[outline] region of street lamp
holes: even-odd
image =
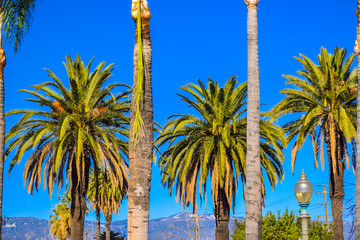
[[[302,170],[302,174],[300,175],[300,179],[295,185],[295,194],[301,208],[300,218],[302,219],[302,240],[308,240],[308,234],[309,236],[308,229],[308,221],[310,217],[308,213],[307,208],[309,206],[313,190],[312,184],[306,178],[306,174],[305,176],[304,170]]]

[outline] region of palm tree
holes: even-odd
[[[2,239],[2,211],[3,189],[4,154],[5,140],[5,114],[4,109],[5,99],[4,76],[4,70],[6,63],[6,57],[5,52],[3,46],[3,36],[14,45],[15,53],[18,49],[25,34],[29,28],[33,15],[35,4],[35,0],[1,0],[0,3],[0,69],[0,239]]]
[[[260,105],[259,82],[258,46],[258,34],[257,11],[257,5],[260,0],[245,0],[248,9],[247,22],[247,38],[248,60],[248,108],[247,117],[248,121],[247,128],[247,133],[246,170],[247,168],[246,182],[247,186],[245,195],[246,203],[246,220],[245,233],[246,239],[261,240],[262,238],[262,231],[261,229],[262,217],[261,186],[260,139]]]
[[[111,196],[116,199],[108,199],[112,201],[118,201],[120,198],[119,205],[114,205],[117,209],[113,209],[110,214],[113,212],[118,213],[118,209],[120,207],[120,203],[127,188],[128,184],[126,179],[122,180],[123,184],[119,193],[118,187],[115,188],[116,194],[112,196],[113,187],[111,183],[111,179],[109,179],[108,175],[105,170],[97,169],[95,166],[95,169],[90,171],[90,175],[88,192],[87,199],[90,204],[90,206],[95,212],[97,220],[96,223],[96,240],[100,240],[100,217],[101,205],[106,207],[107,201],[104,197],[105,191],[109,191],[106,196]],[[110,231],[111,217],[110,219],[108,228],[108,222],[107,220],[106,230]],[[123,159],[125,166],[128,167],[127,162]],[[123,152],[123,155],[127,155],[129,152]],[[111,187],[110,189],[103,185],[105,184]]]
[[[6,115],[23,114],[21,118],[10,130],[5,137],[9,143],[5,152],[5,156],[17,148],[11,161],[9,174],[16,163],[20,162],[25,152],[34,149],[26,162],[24,173],[24,183],[28,185],[28,190],[31,194],[35,188],[37,191],[42,180],[48,188],[50,198],[55,184],[61,189],[65,180],[68,180],[71,199],[71,239],[82,240],[85,214],[87,209],[86,202],[86,196],[88,187],[89,171],[91,165],[101,168],[106,168],[113,183],[123,185],[122,179],[127,179],[127,169],[120,152],[127,151],[127,143],[117,137],[121,135],[127,136],[128,118],[123,115],[129,110],[129,102],[123,99],[128,97],[129,91],[114,95],[110,92],[115,88],[124,85],[115,83],[105,86],[105,82],[110,78],[113,69],[112,64],[104,68],[105,62],[98,65],[94,72],[90,73],[91,61],[86,67],[78,55],[75,62],[68,56],[65,65],[69,80],[70,89],[66,88],[58,77],[49,70],[47,70],[52,80],[38,85],[34,85],[34,91],[24,90],[35,98],[26,100],[42,106],[42,110],[12,110]]]
[[[355,193],[355,200],[356,198],[355,205],[355,236],[356,238],[360,238],[360,154],[358,154],[356,156],[356,177],[355,184],[356,182]],[[357,31],[357,35],[354,49],[355,53],[357,56],[357,76],[358,85],[360,85],[360,0],[358,0],[357,3],[357,9],[356,13],[358,22]],[[358,87],[357,98],[357,129],[360,129],[360,90]],[[360,153],[360,131],[358,131],[357,133],[356,148],[356,152]]]
[[[285,125],[285,129],[288,134],[289,141],[296,137],[291,156],[292,168],[294,169],[297,151],[302,147],[307,137],[311,138],[313,144],[315,156],[315,167],[318,167],[317,159],[320,151],[320,161],[323,168],[324,164],[323,143],[326,143],[327,154],[329,166],[329,193],[331,201],[333,220],[334,239],[343,239],[343,226],[342,215],[343,209],[344,187],[343,178],[345,163],[349,166],[348,143],[352,143],[353,149],[353,157],[355,152],[356,126],[356,90],[357,86],[356,77],[356,71],[351,71],[350,68],[355,56],[351,55],[346,59],[346,49],[335,48],[333,55],[329,54],[326,49],[322,48],[318,57],[319,65],[317,65],[305,56],[301,55],[301,58],[295,58],[303,65],[304,69],[296,73],[300,76],[283,75],[288,80],[287,84],[293,84],[297,89],[285,89],[280,92],[287,96],[273,108],[274,113],[280,116],[287,114],[296,113],[297,117],[295,121],[290,122]],[[301,117],[298,113],[302,113]]]
[[[148,239],[149,219],[149,208],[153,150],[154,145],[153,140],[153,118],[152,95],[152,77],[151,73],[152,55],[152,50],[150,36],[150,29],[149,20],[151,16],[146,0],[132,0],[132,5],[131,14],[136,23],[136,30],[134,52],[134,79],[133,92],[131,100],[130,121],[129,150],[129,177],[128,200],[128,240],[137,240]]]
[[[230,77],[224,87],[219,87],[218,83],[210,79],[207,88],[200,79],[197,84],[189,84],[181,89],[191,94],[195,101],[178,93],[181,99],[195,109],[200,116],[186,115],[172,115],[164,127],[163,133],[155,140],[159,147],[167,143],[169,144],[167,150],[162,153],[159,159],[159,164],[161,169],[163,186],[168,186],[171,195],[173,186],[176,185],[176,196],[184,208],[190,204],[195,208],[197,195],[197,187],[199,187],[200,197],[206,201],[206,182],[209,176],[212,184],[212,197],[216,222],[216,239],[223,240],[229,239],[229,215],[231,203],[234,209],[238,180],[242,181],[244,188],[247,171],[245,164],[246,148],[246,118],[242,116],[246,111],[245,101],[248,84],[244,83],[236,87],[236,78]],[[285,138],[282,129],[268,121],[261,119],[261,136],[263,140],[261,144],[261,161],[272,188],[276,184],[278,176],[282,180],[283,170],[281,164],[283,157],[282,151]],[[263,179],[261,179],[263,197],[265,193]]]
[[[70,237],[70,207],[71,199],[68,193],[65,193],[65,195],[61,197],[60,203],[56,205],[53,209],[51,209],[53,213],[50,217],[50,219],[49,223],[51,224],[50,231],[53,235],[54,236],[61,240],[64,240]]]
[[[122,180],[123,183],[121,187],[112,183],[108,173],[106,170],[98,170],[96,176],[95,171],[91,171],[90,174],[89,186],[88,195],[88,199],[96,199],[95,206],[102,210],[105,217],[106,223],[106,240],[110,240],[110,229],[112,218],[113,213],[117,214],[122,201],[125,197],[126,192],[127,188],[127,179]],[[100,237],[100,231],[99,234]]]

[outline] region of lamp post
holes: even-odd
[[[305,176],[304,170],[302,170],[302,174],[300,175],[300,179],[295,185],[295,194],[301,208],[300,219],[301,217],[302,223],[302,240],[308,240],[308,234],[309,236],[308,227],[308,221],[310,217],[308,213],[307,208],[309,206],[313,190],[313,187],[311,183],[306,178],[306,174]]]

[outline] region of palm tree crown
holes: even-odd
[[[3,0],[1,8],[3,18],[1,19],[2,25],[2,30],[6,39],[10,40],[14,47],[16,52],[19,48],[25,33],[28,31],[34,14],[35,4],[36,0]]]
[[[346,58],[346,49],[335,48],[333,55],[328,53],[326,49],[322,48],[318,58],[319,66],[306,57],[300,54],[301,58],[296,58],[303,66],[304,70],[296,71],[299,76],[283,75],[287,80],[287,84],[295,85],[296,89],[287,88],[280,92],[287,96],[278,104],[273,108],[273,112],[279,116],[286,114],[303,114],[297,116],[296,120],[289,122],[284,126],[285,130],[288,134],[288,141],[295,139],[291,155],[292,169],[294,168],[297,152],[303,145],[307,137],[311,138],[315,155],[315,168],[318,168],[318,157],[320,152],[320,160],[322,168],[324,167],[324,159],[323,144],[325,141],[327,148],[327,154],[329,166],[329,191],[332,204],[332,211],[334,222],[334,239],[343,239],[343,227],[342,218],[344,191],[344,187],[343,176],[346,162],[349,168],[349,164],[348,143],[352,143],[353,164],[355,160],[356,118],[356,107],[357,75],[355,70],[351,71],[350,69],[355,56],[353,54]]]
[[[323,137],[331,149],[330,153],[333,172],[337,172],[337,166],[338,162],[334,159],[342,159],[347,148],[346,142],[350,142],[356,139],[356,92],[357,88],[356,77],[356,72],[350,70],[355,55],[351,55],[345,60],[346,53],[345,49],[336,48],[333,55],[329,54],[326,49],[322,48],[321,53],[318,57],[319,65],[317,65],[305,56],[300,54],[301,58],[295,57],[304,67],[304,70],[296,71],[300,77],[289,75],[283,75],[287,80],[287,84],[293,85],[298,89],[285,89],[279,92],[287,96],[282,101],[273,108],[273,112],[279,116],[295,113],[302,113],[303,115],[299,118],[286,124],[284,129],[289,133],[288,138],[289,141],[296,137],[292,152],[292,169],[294,169],[297,151],[302,147],[308,135],[313,143],[315,154],[315,167],[318,168],[318,156],[320,151],[320,157],[321,165],[324,165],[323,145],[319,145]],[[343,149],[341,155],[337,156],[336,147]]]
[[[245,100],[247,91],[246,82],[237,86],[235,77],[230,77],[224,87],[219,87],[218,83],[210,79],[207,88],[199,79],[197,84],[189,84],[181,89],[191,94],[195,101],[179,93],[180,98],[187,103],[197,111],[200,116],[186,115],[174,115],[170,117],[164,128],[163,132],[156,141],[159,147],[169,142],[167,150],[162,153],[159,160],[159,164],[162,170],[162,181],[172,192],[172,188],[176,182],[176,194],[184,207],[191,204],[196,207],[197,182],[199,181],[200,196],[206,200],[206,181],[210,173],[212,188],[213,204],[215,204],[219,190],[224,191],[229,206],[232,200],[234,208],[237,183],[240,178],[244,184],[246,172],[245,166],[246,146],[246,118],[242,116],[246,111],[246,104]],[[261,120],[261,136],[263,140],[261,144],[261,155],[262,165],[273,188],[278,178],[282,179],[283,171],[281,164],[283,160],[283,146],[285,140],[281,129],[267,121]]]
[[[71,199],[69,194],[65,193],[61,198],[60,203],[56,205],[55,206],[52,210],[53,214],[50,216],[50,220],[49,223],[51,224],[50,231],[51,233],[59,239],[67,239],[70,235],[70,205]]]
[[[91,62],[86,68],[78,55],[74,63],[71,58],[67,56],[67,69],[71,90],[67,90],[58,77],[48,69],[49,75],[54,80],[33,86],[35,91],[23,90],[36,98],[25,100],[37,103],[41,106],[46,106],[51,111],[41,110],[11,110],[5,115],[23,114],[22,118],[10,130],[6,136],[6,141],[12,139],[6,150],[6,156],[17,147],[17,151],[11,161],[9,174],[16,163],[20,162],[25,152],[29,150],[35,149],[27,161],[24,173],[24,184],[28,178],[28,189],[31,193],[34,187],[38,190],[41,179],[41,167],[45,163],[44,176],[44,185],[48,185],[50,195],[54,183],[63,184],[63,172],[69,170],[66,164],[76,163],[76,171],[80,174],[85,166],[80,160],[85,154],[89,154],[97,167],[101,165],[108,168],[114,181],[127,178],[125,162],[118,160],[123,158],[118,150],[127,151],[127,143],[117,137],[117,133],[127,136],[127,129],[128,119],[124,114],[129,108],[128,101],[121,101],[128,95],[130,91],[122,92],[115,96],[109,91],[116,87],[125,85],[116,83],[103,87],[104,82],[111,76],[112,64],[103,69],[105,63],[101,63],[93,73],[89,73]],[[125,177],[116,179],[115,173]],[[51,87],[56,88],[60,93],[54,91]],[[44,92],[46,96],[42,95],[40,91]]]
[[[119,188],[117,184],[112,184],[109,174],[105,169],[97,169],[90,172],[90,176],[88,194],[88,200],[91,204],[92,208],[94,208],[98,217],[96,218],[100,217],[99,210],[103,210],[102,211],[105,217],[106,223],[106,231],[108,235],[107,239],[110,239],[110,230],[112,218],[113,213],[117,214],[119,212],[119,208],[123,199],[125,198],[127,189],[127,179],[124,178],[122,188]],[[97,219],[97,224],[100,224],[100,219]],[[97,226],[97,231],[100,231],[100,226]]]
[[[126,196],[127,184],[127,179],[123,179],[123,189],[118,188],[116,184],[112,184],[111,180],[107,171],[100,169],[96,177],[95,171],[90,171],[89,187],[88,192],[88,200],[91,200],[91,202],[98,202],[101,210],[106,214],[118,213],[120,205],[122,201]]]
[[[6,136],[6,141],[9,141],[5,154],[6,158],[16,148],[15,153],[11,160],[9,174],[16,163],[20,162],[26,151],[33,150],[25,165],[24,176],[24,184],[28,182],[28,191],[32,193],[35,187],[37,191],[43,178],[44,189],[47,185],[50,197],[54,184],[58,184],[58,188],[63,186],[65,174],[68,179],[71,197],[73,199],[71,209],[72,218],[71,223],[71,239],[83,239],[83,224],[86,208],[86,194],[88,186],[89,172],[91,164],[97,168],[106,168],[113,183],[122,187],[127,176],[127,164],[120,152],[127,152],[127,142],[119,136],[128,137],[128,129],[129,119],[123,114],[129,110],[128,90],[115,95],[110,92],[117,87],[126,85],[116,83],[105,85],[110,76],[113,69],[112,64],[106,67],[104,62],[98,65],[94,72],[90,72],[91,62],[86,66],[77,55],[75,63],[70,57],[66,57],[67,64],[64,64],[68,75],[70,89],[66,88],[58,77],[49,70],[47,70],[52,81],[33,86],[34,90],[22,90],[35,97],[27,100],[44,107],[44,110],[12,110],[6,115],[23,114],[19,121],[10,129]]]

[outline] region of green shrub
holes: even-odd
[[[279,211],[277,218],[270,210],[267,214],[262,220],[262,239],[265,240],[275,239],[280,240],[298,240],[301,236],[301,219],[291,211],[290,213],[287,208],[282,216]],[[309,220],[309,239],[314,240],[332,240],[332,225],[329,226],[329,231],[327,231],[326,226],[323,222],[317,220],[313,221]],[[240,220],[235,219],[235,229],[232,235],[232,240],[245,240],[245,222]]]

